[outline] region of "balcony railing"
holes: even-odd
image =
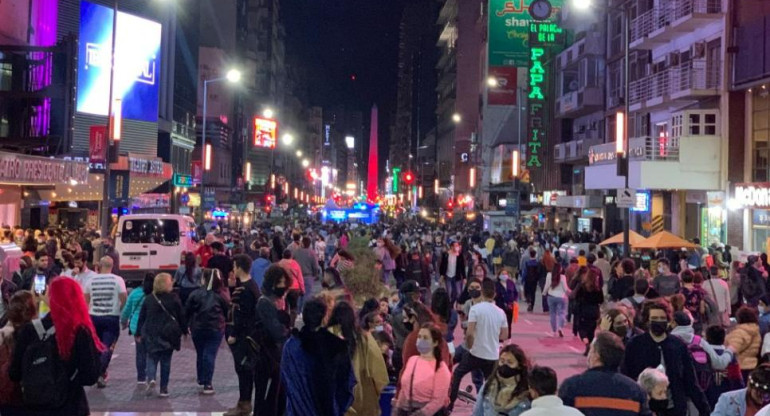
[[[686,94],[695,90],[712,90],[716,93],[721,85],[721,63],[709,65],[706,60],[695,60],[678,65],[670,67],[660,72],[639,79],[630,83],[630,100],[632,104],[645,102],[652,99],[667,97],[680,94]]]
[[[655,161],[679,161],[680,137],[659,137],[643,136],[641,137],[634,137],[629,140],[629,158],[632,160]],[[615,143],[611,142],[593,146],[588,151],[589,165],[600,164],[614,163],[616,158],[615,147]]]
[[[639,15],[632,21],[630,37],[632,43],[642,38],[659,29],[663,28],[680,19],[697,14],[705,15],[722,13],[722,0],[671,0],[656,8],[651,9]]]

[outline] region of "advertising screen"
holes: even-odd
[[[277,130],[277,122],[273,120],[256,117],[254,120],[254,125],[255,129],[254,134],[254,146],[257,147],[274,148],[276,144]]]
[[[118,11],[115,44],[115,68],[113,88],[113,98],[122,100],[122,118],[129,119],[156,122],[158,114],[158,89],[160,66],[161,25],[156,22]],[[78,56],[79,61],[78,76],[77,111],[85,113],[107,116],[109,103],[110,63],[113,27],[113,9],[82,1],[80,13],[80,34]]]

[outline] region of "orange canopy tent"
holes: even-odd
[[[662,231],[636,244],[632,244],[634,249],[652,249],[675,248],[695,248],[696,244],[692,243],[677,236],[667,231]]]
[[[604,245],[617,244],[623,244],[623,233],[620,233],[603,241],[598,244],[602,246]],[[633,246],[645,240],[645,237],[630,229],[629,234],[629,243]]]

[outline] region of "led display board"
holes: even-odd
[[[254,117],[254,147],[275,148],[277,133],[277,121],[258,117]]]
[[[158,116],[158,92],[160,69],[161,24],[119,11],[117,15],[117,29],[115,35],[115,65],[113,89],[113,98],[122,100],[122,118],[127,119],[155,122]],[[112,47],[113,25],[113,9],[83,1],[80,5],[80,34],[78,52],[78,71],[77,112],[106,116],[109,108],[110,60]]]

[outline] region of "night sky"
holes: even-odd
[[[287,54],[295,56],[307,69],[309,94],[312,105],[331,106],[341,104],[363,111],[368,133],[369,109],[374,102],[380,109],[380,132],[381,142],[387,140],[383,135],[387,134],[388,117],[395,107],[397,77],[399,23],[404,1],[432,1],[428,0],[282,0],[280,4],[287,32]]]

